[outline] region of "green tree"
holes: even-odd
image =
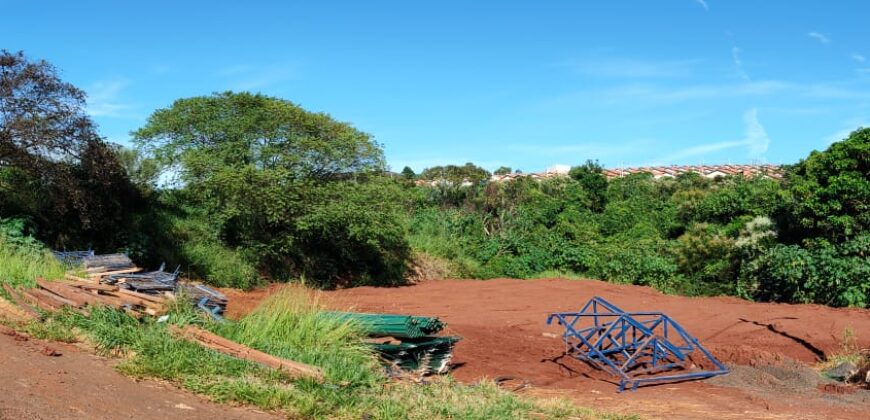
[[[815,151],[788,171],[788,190],[791,196],[792,215],[798,227],[807,231],[798,233],[797,237],[803,237],[820,235],[832,241],[838,242],[858,235],[870,229],[870,128],[863,128],[853,132],[845,140],[834,143],[826,150],[821,152]]]
[[[494,172],[495,175],[506,175],[511,174],[512,170],[512,168],[506,166],[502,166],[497,169]]]
[[[384,191],[369,187],[370,182],[378,182],[384,170],[383,150],[368,135],[325,114],[308,112],[289,101],[258,94],[225,92],[208,96],[176,100],[171,107],[159,110],[149,117],[147,124],[132,134],[141,149],[151,154],[165,167],[177,173],[192,204],[204,210],[227,247],[240,250],[264,272],[280,278],[302,275],[322,287],[380,282],[391,283],[401,280],[408,249],[402,231],[401,200],[383,197]]]
[[[490,173],[484,169],[469,162],[462,166],[451,165],[430,167],[423,170],[420,175],[421,179],[442,181],[456,185],[461,185],[464,183],[479,184],[486,180],[490,177]]]
[[[40,237],[54,247],[84,247],[115,248],[125,241],[130,211],[140,206],[136,189],[132,187],[111,146],[98,136],[94,125],[85,111],[85,92],[61,80],[53,66],[45,61],[28,59],[23,53],[13,53],[3,50],[0,54],[0,217],[23,217],[35,224]]]
[[[573,179],[579,182],[588,193],[591,201],[591,209],[596,212],[600,212],[604,210],[606,203],[607,180],[603,173],[603,168],[597,161],[587,160],[583,165],[572,167],[568,175]]]
[[[402,177],[406,180],[411,180],[415,179],[417,175],[416,174],[413,170],[413,169],[408,166],[405,166],[401,172]]]

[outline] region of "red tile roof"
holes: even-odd
[[[609,178],[614,178],[637,173],[651,173],[655,178],[666,177],[675,177],[680,174],[692,172],[711,178],[718,176],[732,176],[736,175],[749,176],[764,176],[776,179],[781,179],[783,174],[781,166],[766,164],[726,164],[724,165],[695,165],[675,166],[677,165],[654,167],[637,167],[606,169],[604,171],[604,175]]]

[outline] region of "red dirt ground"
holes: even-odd
[[[454,376],[465,383],[505,375],[530,380],[534,395],[567,397],[580,404],[610,411],[636,413],[653,418],[865,418],[870,410],[870,390],[842,395],[819,390],[817,375],[807,367],[837,351],[847,328],[857,332],[860,347],[870,347],[870,310],[837,309],[814,305],[760,304],[727,297],[697,298],[664,295],[650,288],[611,284],[598,281],[553,279],[529,280],[498,279],[494,280],[437,280],[406,287],[386,288],[363,287],[324,293],[326,303],[331,307],[366,312],[403,313],[441,317],[449,325],[445,333],[464,337],[456,348]],[[710,380],[644,387],[637,391],[619,394],[608,376],[573,360],[555,360],[565,350],[557,328],[544,325],[549,312],[577,310],[593,296],[600,296],[627,311],[652,310],[666,312],[724,362],[735,365],[732,374]],[[229,317],[237,317],[247,312],[279,285],[247,293],[227,291],[230,296]]]
[[[156,381],[135,381],[114,371],[109,361],[72,345],[60,343],[48,343],[18,334],[0,325],[0,420],[67,419],[156,419],[183,418],[188,420],[233,419],[275,419],[280,417],[243,408],[235,408],[210,402],[190,393]]]

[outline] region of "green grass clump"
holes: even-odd
[[[35,287],[35,278],[40,277],[48,279],[63,278],[65,269],[55,257],[41,244],[29,237],[15,237],[0,229],[0,282],[14,286]]]
[[[292,418],[455,419],[602,418],[600,413],[571,405],[565,401],[524,398],[501,390],[491,383],[464,385],[447,378],[435,378],[431,384],[423,385],[391,381],[384,376],[374,355],[362,342],[360,330],[354,325],[323,314],[315,296],[305,288],[288,286],[280,290],[240,321],[215,324],[204,318],[182,301],[171,311],[168,323],[180,325],[195,323],[226,337],[271,354],[318,366],[324,371],[326,380],[322,383],[306,379],[290,380],[282,373],[211,351],[192,343],[172,337],[164,324],[151,319],[137,320],[121,312],[107,308],[93,308],[89,316],[69,311],[51,315],[50,321],[87,336],[102,353],[123,357],[116,369],[133,377],[163,379],[220,402],[254,405],[263,409],[280,411]]]

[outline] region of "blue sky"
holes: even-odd
[[[870,121],[870,1],[780,1],[716,0],[489,2],[450,1],[430,2],[261,2],[257,1],[163,2],[33,2],[0,0],[4,18],[0,33],[0,47],[55,63],[64,78],[89,92],[89,110],[106,138],[125,144],[129,132],[141,126],[152,111],[170,105],[174,99],[227,90],[250,90],[289,99],[310,110],[326,112],[375,136],[384,147],[389,165],[397,171],[407,164],[418,171],[428,166],[473,161],[491,170],[504,165],[531,171],[598,158],[607,167],[654,164],[793,162]]]

